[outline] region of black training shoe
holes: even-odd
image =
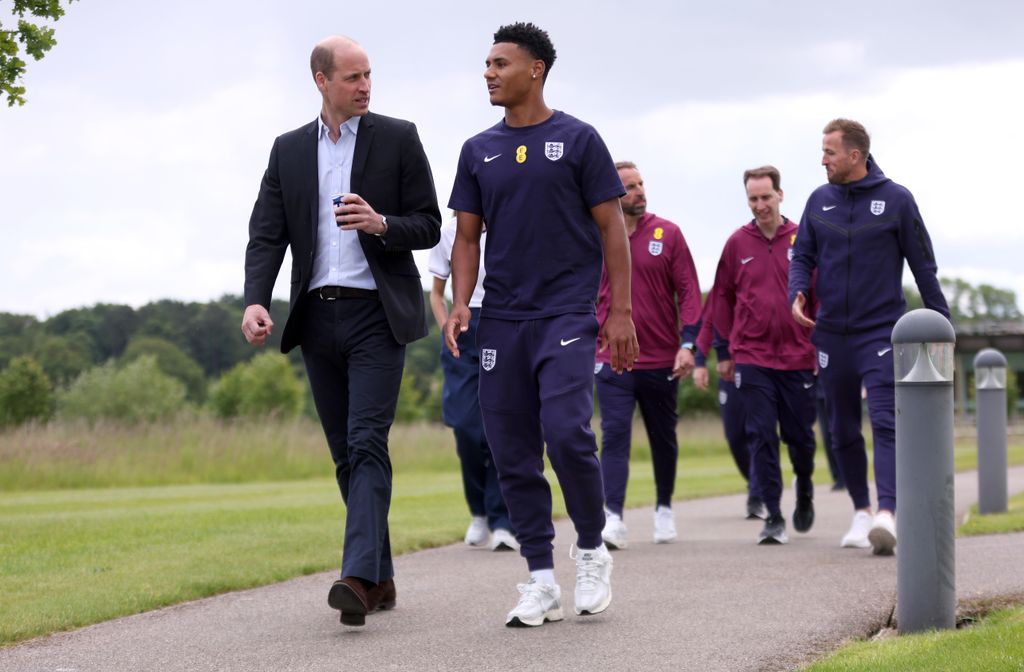
[[[793,526],[796,531],[802,533],[808,532],[814,524],[815,514],[813,503],[813,496],[808,494],[802,494],[797,496],[796,507],[793,514]]]
[[[780,513],[768,517],[758,539],[758,544],[766,545],[773,544],[786,544],[789,540],[786,531],[786,527],[785,520]]]
[[[746,510],[747,512],[746,519],[750,520],[757,519],[763,519],[767,517],[767,513],[763,502],[760,497],[753,495],[749,495],[747,499]]]
[[[796,507],[793,514],[793,527],[797,532],[804,533],[810,530],[813,525],[815,515],[813,503],[813,498],[814,492],[812,483],[809,478],[802,485],[799,479],[795,479],[794,486],[796,497]]]

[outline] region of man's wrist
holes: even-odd
[[[387,220],[385,215],[381,215],[381,220],[382,230],[374,235],[379,237],[385,237],[388,231],[388,227]]]

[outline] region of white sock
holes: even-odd
[[[546,569],[542,570],[530,571],[531,580],[539,584],[548,585],[552,586],[556,585],[553,569]]]

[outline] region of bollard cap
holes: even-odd
[[[1006,358],[999,350],[992,348],[985,348],[978,352],[974,359],[974,368],[987,367],[1000,367],[1005,368],[1008,364]]]
[[[977,390],[1005,390],[1007,374],[1007,361],[1001,352],[992,348],[987,348],[978,352],[974,360],[975,374],[975,385]]]
[[[893,344],[895,381],[897,385],[919,385],[952,384],[954,372],[954,353],[955,333],[949,320],[939,313],[929,309],[918,309],[906,313],[894,326],[891,339]]]
[[[910,311],[901,317],[894,326],[891,338],[892,344],[911,343],[955,343],[955,332],[949,320],[936,311],[925,308]]]

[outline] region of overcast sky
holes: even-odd
[[[274,136],[314,120],[321,105],[308,68],[309,51],[319,38],[340,32],[359,40],[369,53],[373,72],[372,111],[415,121],[432,166],[441,208],[446,206],[462,141],[499,120],[502,109],[490,107],[481,72],[496,27],[518,20],[532,21],[549,31],[559,55],[546,85],[546,103],[595,125],[616,158],[636,161],[645,180],[650,210],[679,224],[692,248],[703,288],[708,289],[725,238],[748,219],[741,171],[770,162],[782,170],[785,215],[798,220],[808,194],[826,179],[820,163],[821,128],[835,116],[859,119],[873,136],[872,152],[885,174],[914,192],[933,240],[941,275],[1013,289],[1024,303],[1023,234],[1019,203],[1024,136],[1020,117],[1024,104],[1024,3],[1008,0],[828,3],[814,2],[553,2],[520,9],[477,2],[182,1],[157,3],[106,0],[74,3],[57,26],[58,45],[40,62],[29,61],[26,106],[0,109],[0,311],[46,316],[99,302],[139,305],[163,298],[204,301],[242,290],[247,223]],[[276,294],[287,300],[287,259]],[[10,3],[0,3],[6,25]],[[425,253],[417,257],[425,277]]]

